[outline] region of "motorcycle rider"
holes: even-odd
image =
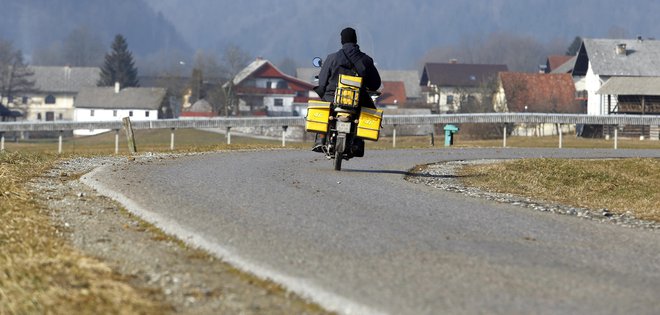
[[[357,37],[356,32],[351,26],[343,29],[340,33],[342,48],[338,51],[329,55],[323,63],[318,78],[320,84],[313,89],[323,101],[333,102],[336,88],[338,84],[339,74],[356,75],[362,77],[362,86],[360,90],[360,97],[358,103],[362,107],[376,108],[374,102],[366,91],[376,91],[381,85],[381,79],[379,73],[374,64],[373,59],[363,52],[362,52],[357,44]],[[325,135],[319,134],[316,139],[313,151],[320,152],[325,139]]]

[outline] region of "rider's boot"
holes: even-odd
[[[321,134],[317,134],[315,140],[314,147],[313,145],[312,151],[317,152],[323,152],[323,146],[325,143],[325,135]]]

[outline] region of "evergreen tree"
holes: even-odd
[[[582,43],[582,39],[580,36],[576,36],[575,38],[568,48],[567,47],[566,55],[570,56],[574,56],[577,55],[578,52],[581,47]]]
[[[99,86],[114,86],[115,82],[119,82],[121,87],[136,87],[140,85],[137,76],[137,69],[134,64],[132,54],[128,49],[128,45],[123,35],[117,34],[112,44],[112,51],[105,56],[105,61],[101,71],[101,77],[98,83]]]

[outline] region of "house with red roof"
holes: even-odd
[[[395,108],[402,104],[406,104],[406,91],[405,87],[404,82],[400,81],[382,81],[382,86],[381,95],[376,99],[376,105],[380,107],[390,107]]]
[[[309,98],[317,95],[311,94],[313,85],[297,78],[286,74],[281,71],[269,61],[261,58],[257,58],[234,77],[234,79],[222,86],[226,89],[230,88],[238,101],[238,115],[296,116],[301,114],[306,109]]]
[[[576,91],[572,76],[568,73],[558,74],[535,73],[499,72],[498,88],[493,98],[495,110],[499,112],[557,113],[585,113],[587,108],[582,108],[576,98]],[[546,126],[537,125],[531,126],[520,125],[514,132],[523,135],[548,135],[553,133],[554,125],[550,124]],[[532,126],[533,132],[529,132],[528,128]]]

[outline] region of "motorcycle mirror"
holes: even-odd
[[[322,66],[322,62],[323,62],[321,58],[319,57],[315,57],[312,62],[315,68],[316,67],[320,67]]]

